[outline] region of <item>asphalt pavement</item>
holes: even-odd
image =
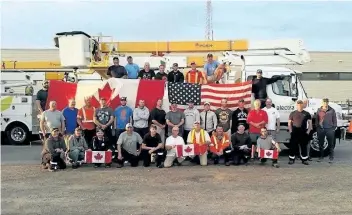
[[[1,146],[2,176],[2,214],[71,214],[75,215],[86,214],[180,214],[281,214],[315,214],[319,215],[332,214],[352,214],[352,194],[351,189],[352,181],[352,141],[343,141],[335,147],[335,164],[328,164],[327,159],[322,163],[317,163],[315,158],[309,166],[304,166],[298,161],[292,167],[287,164],[287,151],[280,156],[280,169],[272,168],[269,163],[264,166],[255,163],[248,166],[230,167],[210,165],[206,167],[194,166],[184,166],[165,169],[139,167],[135,168],[127,167],[120,169],[113,168],[109,169],[101,168],[96,170],[89,165],[76,170],[69,169],[52,173],[39,169],[41,146]]]

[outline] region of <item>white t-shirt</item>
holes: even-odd
[[[276,130],[276,120],[280,118],[280,116],[279,112],[276,108],[272,107],[268,109],[269,108],[265,107],[261,110],[267,111],[266,112],[268,116],[268,124],[266,126],[267,129],[270,130]]]
[[[176,138],[172,136],[169,136],[166,140],[165,146],[183,145],[185,145],[184,139],[180,136],[177,136]],[[174,155],[176,152],[175,148],[172,149],[167,151],[167,155]]]

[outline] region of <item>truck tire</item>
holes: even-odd
[[[310,149],[310,153],[312,157],[318,157],[320,156],[319,145],[318,137],[317,132],[314,132],[312,136],[312,140],[309,143],[311,148]],[[324,144],[324,156],[328,156],[330,152],[329,150],[328,143],[327,139],[325,137]],[[336,140],[334,140],[334,145],[337,145],[335,144]]]
[[[30,137],[29,131],[27,127],[24,124],[20,123],[15,123],[11,125],[6,129],[6,132],[7,140],[10,144],[15,145],[22,145],[27,143]]]

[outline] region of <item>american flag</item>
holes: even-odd
[[[238,103],[240,99],[244,99],[246,108],[250,108],[251,105],[252,81],[247,82],[231,84],[211,84],[203,85],[184,83],[173,83],[175,82],[168,83],[168,96],[170,104],[174,101],[178,104],[178,109],[186,109],[189,101],[192,100],[197,109],[203,109],[205,101],[211,103],[211,109],[215,110],[221,107],[221,99],[227,98],[228,102],[228,106],[232,111],[238,107]]]

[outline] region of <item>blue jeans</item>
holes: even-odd
[[[323,158],[324,156],[324,148],[323,148],[325,140],[325,136],[327,139],[329,151],[329,157],[331,160],[334,159],[334,155],[335,139],[335,130],[336,129],[332,128],[327,129],[319,128],[317,130],[318,139],[319,143],[320,157]]]

